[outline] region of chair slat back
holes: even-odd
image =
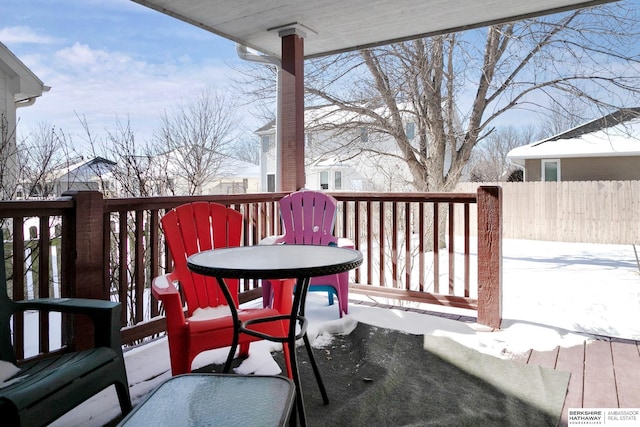
[[[284,243],[289,244],[327,245],[338,241],[333,235],[337,204],[337,200],[331,196],[322,192],[302,190],[288,195],[281,199],[279,205],[285,234],[283,238]]]
[[[216,279],[193,273],[187,268],[187,258],[192,255],[201,251],[219,248],[234,247],[240,246],[242,234],[242,225],[243,219],[241,213],[218,203],[208,202],[195,202],[179,206],[169,212],[160,220],[174,263],[174,268],[179,278],[181,288],[187,303],[189,317],[196,308],[216,307],[227,303]],[[230,278],[226,282],[237,306],[238,302],[238,290],[239,280]]]

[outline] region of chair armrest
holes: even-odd
[[[340,237],[337,242],[337,246],[343,248],[355,249],[355,246],[353,241],[347,238]]]
[[[97,311],[108,311],[113,309],[121,303],[95,299],[73,298],[40,298],[31,300],[15,301],[21,310],[42,310],[67,313],[84,314],[93,317]]]
[[[152,284],[152,292],[155,298],[161,301],[165,310],[165,316],[172,321],[167,320],[167,333],[169,329],[175,327],[180,328],[187,323],[184,313],[184,309],[179,290],[176,287],[174,283],[177,279],[175,272],[159,276],[153,279]]]
[[[86,315],[92,319],[94,326],[95,347],[109,347],[118,353],[122,352],[120,335],[121,323],[121,303],[95,299],[71,298],[40,298],[42,299],[24,300],[15,302],[15,308],[22,311],[31,310],[39,310],[44,311]]]
[[[155,297],[161,300],[170,295],[177,294],[179,295],[179,291],[176,287],[174,283],[177,279],[175,276],[175,272],[159,276],[153,279],[152,284],[152,292]]]
[[[272,236],[268,236],[259,241],[258,245],[269,245],[278,244],[283,242],[284,235],[276,235]]]

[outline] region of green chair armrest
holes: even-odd
[[[92,319],[94,326],[95,346],[100,347],[104,346],[109,347],[120,353],[122,352],[121,345],[120,331],[121,327],[121,304],[117,302],[93,299],[71,298],[42,298],[39,299],[16,301],[14,306],[17,311],[35,310],[85,315]]]

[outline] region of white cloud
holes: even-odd
[[[83,131],[76,115],[85,116],[93,134],[103,135],[106,128],[115,129],[116,120],[130,120],[138,140],[149,139],[160,123],[160,119],[165,109],[170,109],[184,99],[198,94],[207,87],[215,86],[224,89],[233,70],[219,61],[215,62],[187,60],[184,56],[163,58],[162,62],[150,62],[119,51],[96,49],[87,44],[77,42],[51,53],[28,58],[35,61],[27,64],[51,89],[40,98],[33,106],[19,110],[20,121],[18,129],[19,135],[23,136],[40,123],[45,122],[72,134],[74,141],[79,141]]]
[[[9,27],[0,28],[0,39],[5,43],[21,43],[44,44],[50,44],[55,43],[58,39],[46,35],[40,34],[31,28],[26,26],[13,26]]]
[[[87,45],[76,42],[73,46],[57,51],[55,54],[55,59],[70,66],[83,66],[94,65],[100,63],[108,63],[112,56],[117,56],[118,54],[111,55],[107,52],[100,50],[93,50]]]

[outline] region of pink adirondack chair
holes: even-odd
[[[269,243],[280,244],[333,245],[342,247],[353,248],[353,242],[344,238],[338,238],[333,235],[337,205],[337,201],[334,197],[322,192],[307,190],[302,190],[290,194],[282,198],[279,203],[284,234],[273,240]],[[309,291],[324,291],[328,293],[329,304],[333,305],[334,293],[337,297],[340,317],[344,314],[348,314],[348,295],[349,291],[348,272],[312,278]],[[272,285],[270,281],[263,279],[263,307],[271,306],[272,294]]]

